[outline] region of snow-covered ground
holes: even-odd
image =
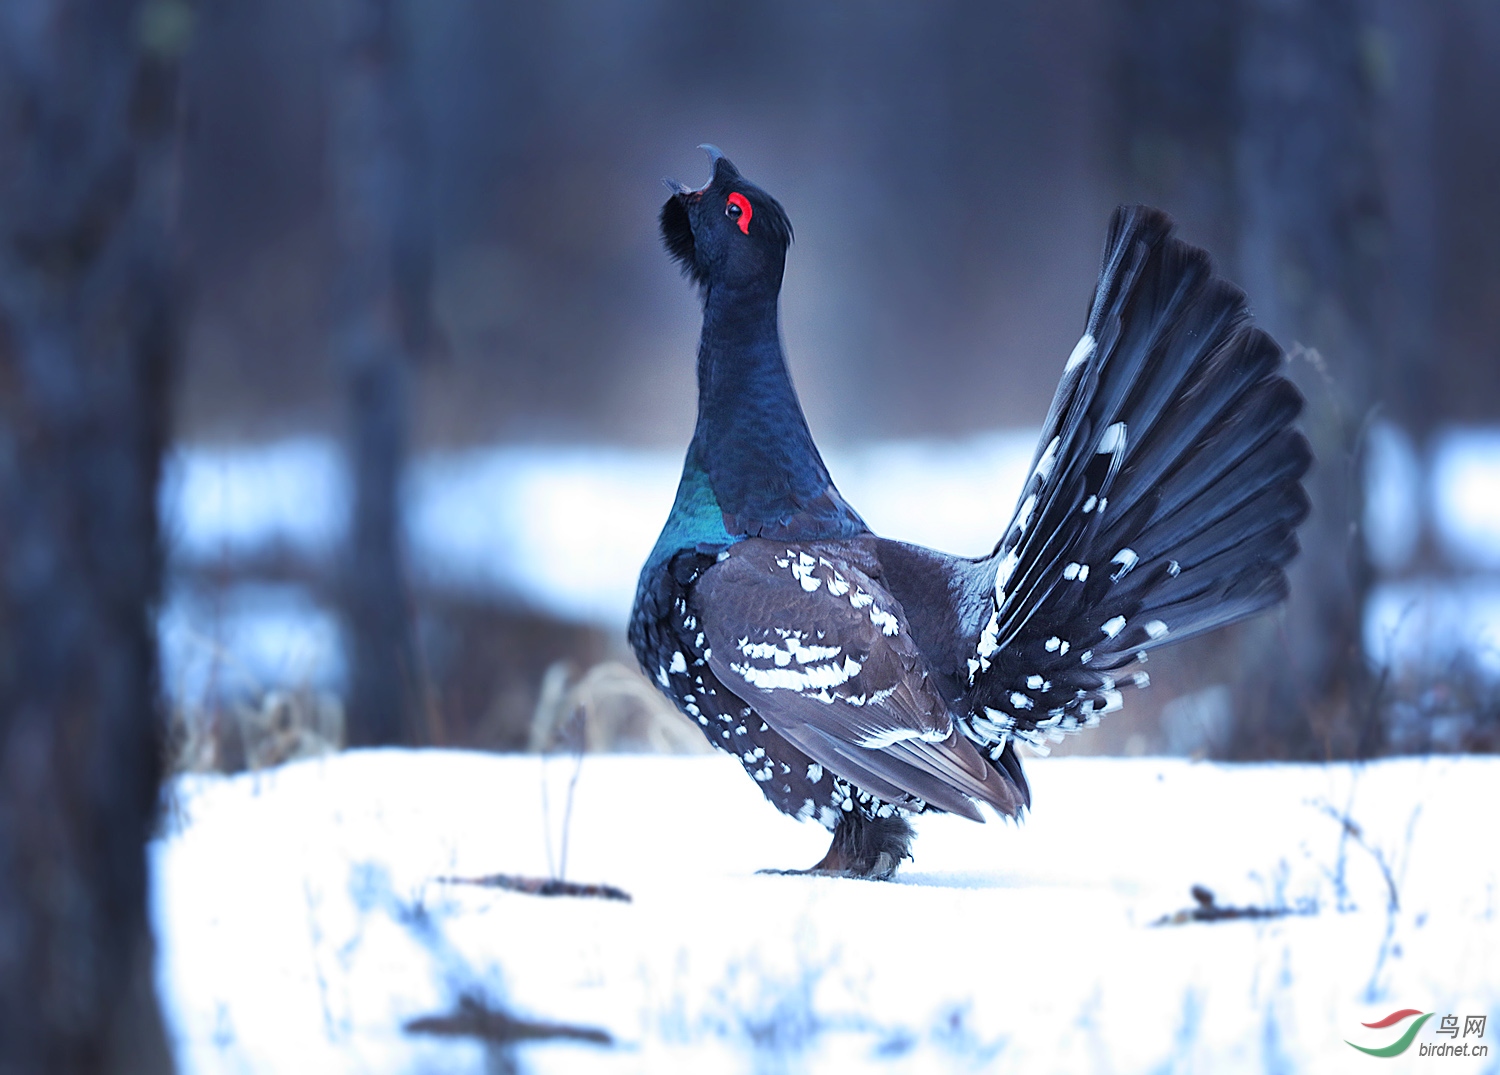
[[[1488,1060],[1444,1058],[1444,1071],[1500,1072],[1500,858],[1493,829],[1500,814],[1500,759],[1450,758],[1329,766],[1231,766],[1161,759],[1043,759],[1029,762],[1036,812],[1022,826],[922,817],[915,854],[893,883],[756,875],[757,868],[809,865],[826,847],[824,830],[777,815],[730,758],[589,756],[581,763],[569,829],[566,876],[626,888],[634,902],[527,896],[440,880],[500,872],[545,875],[557,846],[574,760],[432,752],[353,752],[253,775],[178,777],[153,859],[161,987],[183,1072],[386,1072],[503,1070],[511,1058],[533,1072],[1315,1072],[1426,1069],[1416,1046],[1396,1061],[1374,1060],[1344,1043],[1386,1045],[1397,1035],[1360,1027],[1399,1008],[1487,1018]],[[544,1044],[487,1059],[479,1045],[403,1034],[405,1020],[451,1011],[466,993],[529,1017],[604,1028],[615,1047]],[[1152,925],[1189,905],[1192,884],[1212,889],[1220,904],[1317,910],[1274,920]],[[1377,855],[1388,865],[1400,903],[1395,910]],[[1433,1017],[1417,1041],[1442,1042]]]

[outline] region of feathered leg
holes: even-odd
[[[834,876],[876,880],[888,880],[893,877],[901,861],[912,858],[910,847],[915,832],[905,817],[867,818],[857,810],[844,811],[836,825],[828,852],[817,864],[807,870],[761,870],[762,874]]]

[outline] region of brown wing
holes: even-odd
[[[766,723],[830,771],[891,803],[917,798],[933,806],[982,821],[971,799],[979,799],[1012,816],[1022,805],[1022,795],[959,734],[910,633],[901,606],[884,587],[842,553],[837,543],[798,543],[753,539],[733,545],[697,582],[692,602],[708,643],[707,662],[724,684],[752,705]]]

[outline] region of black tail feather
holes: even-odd
[[[974,727],[1030,737],[1091,722],[1093,714],[1120,704],[1110,673],[1152,650],[1267,609],[1286,596],[1285,566],[1297,551],[1295,530],[1309,506],[1300,482],[1312,460],[1307,441],[1293,426],[1302,398],[1282,374],[1283,352],[1267,334],[1249,325],[1243,292],[1213,275],[1207,254],[1172,237],[1171,221],[1158,211],[1136,207],[1116,211],[1086,334],[1064,371],[1017,515],[989,562],[996,569],[994,615],[979,636],[970,676]]]

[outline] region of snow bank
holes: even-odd
[[[1437,437],[1433,451],[1431,509],[1439,538],[1446,552],[1458,563],[1468,567],[1500,570],[1500,429],[1451,429]]]
[[[893,884],[755,875],[757,867],[807,865],[824,851],[825,833],[774,813],[731,759],[592,756],[583,762],[570,829],[567,876],[625,887],[633,903],[541,898],[440,882],[445,876],[548,872],[547,820],[556,834],[573,761],[431,752],[356,752],[256,775],[179,777],[152,857],[162,993],[183,1072],[485,1071],[480,1047],[404,1036],[403,1020],[449,1010],[465,991],[533,1017],[606,1028],[617,1047],[528,1045],[519,1059],[529,1071],[1249,1072],[1366,1071],[1376,1063],[1343,1042],[1386,1043],[1360,1026],[1398,1008],[1490,1016],[1491,1057],[1500,1009],[1500,862],[1490,830],[1500,808],[1500,759],[1382,761],[1365,767],[1227,766],[1154,759],[1049,759],[1030,762],[1037,813],[1022,826],[922,817],[915,855]],[[1189,906],[1191,884],[1212,888],[1222,904],[1318,908],[1309,917],[1153,927],[1159,917]],[[1325,812],[1346,810],[1392,870],[1401,902],[1393,912],[1377,860]],[[1455,1062],[1454,1070],[1495,1071],[1495,1060]]]
[[[500,596],[559,616],[620,631],[627,619],[638,572],[670,509],[682,453],[581,446],[507,446],[423,455],[412,463],[405,494],[407,541],[413,572],[428,585]],[[164,529],[176,563],[201,567],[287,553],[314,563],[327,563],[343,540],[349,512],[349,479],[336,443],[308,437],[241,449],[181,448],[167,467],[161,502]],[[967,555],[985,554],[1004,530],[1035,448],[1035,431],[1021,430],[954,440],[874,443],[828,454],[829,467],[844,494],[878,533]],[[1383,422],[1373,428],[1366,463],[1365,533],[1373,559],[1386,572],[1406,571],[1426,519],[1453,563],[1465,570],[1500,570],[1500,430],[1450,430],[1434,440],[1429,468],[1404,432]],[[1473,656],[1499,676],[1500,574],[1472,580],[1435,577],[1384,584],[1366,606],[1365,648],[1374,662],[1442,668],[1457,655]],[[252,593],[227,599],[222,615],[203,602],[179,601],[165,619],[163,640],[173,669],[197,667],[204,651],[174,652],[172,647],[227,631],[258,640],[257,667],[302,660],[311,681],[335,688],[343,674],[339,633],[328,612],[303,599],[310,615],[300,624],[286,614],[296,601]]]

